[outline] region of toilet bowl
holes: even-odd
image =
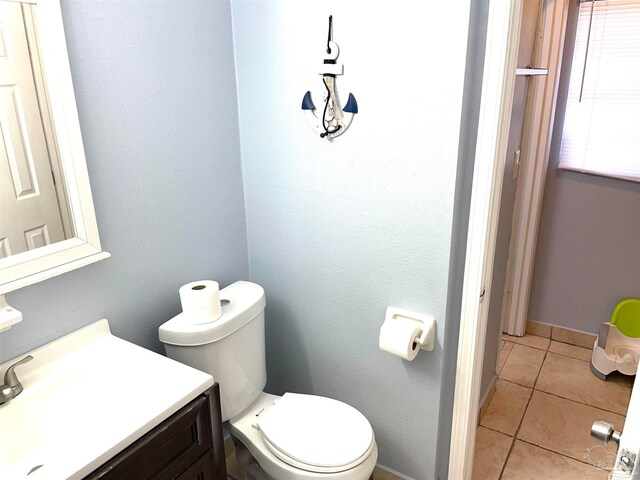
[[[307,479],[364,480],[369,478],[375,466],[378,452],[376,443],[369,422],[356,410],[344,403],[322,397],[287,393],[282,397],[264,393],[246,410],[229,421],[228,428],[231,435],[242,443],[236,454],[240,466],[249,474],[251,479],[288,480]],[[260,467],[259,473],[251,475],[251,464],[253,458]],[[243,445],[252,456],[248,458],[243,450]],[[342,418],[331,418],[330,413]]]
[[[345,403],[321,396],[292,393],[286,393],[281,397],[265,393],[266,371],[264,340],[264,290],[256,284],[240,281],[220,291],[220,298],[230,302],[223,302],[222,315],[218,320],[203,324],[191,320],[188,315],[180,314],[162,325],[159,330],[160,339],[165,345],[167,356],[211,374],[220,385],[222,416],[225,426],[236,442],[236,457],[247,478],[251,480],[296,480],[300,479],[363,480],[369,479],[376,463],[378,452],[373,430],[368,420],[359,411]]]

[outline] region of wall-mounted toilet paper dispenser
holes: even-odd
[[[383,351],[390,353],[410,361],[414,359],[420,350],[433,351],[435,346],[435,337],[436,323],[434,318],[428,315],[421,314],[394,307],[388,307],[386,311],[385,320],[380,330],[379,344],[379,348]]]

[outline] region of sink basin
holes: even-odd
[[[213,385],[213,379],[207,374],[178,363],[111,335],[107,320],[102,320],[31,352],[34,360],[15,370],[25,389],[19,396],[0,407],[0,479],[68,479],[83,478],[185,405],[192,399]],[[1,372],[24,355],[1,366]]]
[[[42,465],[39,469],[41,475],[50,469],[56,463],[51,461],[57,454],[56,450],[60,447],[65,448],[63,442],[68,442],[63,436],[66,429],[82,416],[86,399],[85,392],[93,390],[92,377],[87,372],[72,370],[63,367],[55,372],[46,367],[47,373],[34,381],[31,375],[18,375],[24,386],[24,391],[12,401],[0,407],[0,423],[2,434],[0,444],[0,478],[25,478],[33,468]],[[5,477],[4,467],[12,474]],[[35,470],[29,477],[35,478]]]

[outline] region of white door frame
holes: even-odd
[[[541,44],[537,46],[534,59],[534,67],[548,68],[548,75],[531,77],[525,117],[520,173],[514,209],[508,262],[502,308],[502,325],[507,334],[521,336],[525,334],[529,301],[532,282],[536,247],[542,209],[542,205],[555,112],[569,4],[569,0],[552,0],[544,2],[541,27]]]
[[[474,170],[463,288],[449,464],[449,479],[468,480],[472,474],[476,431],[490,292],[498,223],[501,190],[513,99],[523,0],[509,0],[490,3],[477,143]],[[533,95],[540,110],[539,116],[547,115],[547,122],[538,121],[538,125],[545,125],[545,133],[539,141],[527,146],[527,152],[534,152],[530,158],[548,155],[550,133],[555,107],[554,97],[557,89],[563,41],[557,36],[564,37],[568,0],[549,0],[546,4],[553,4],[553,12],[545,22],[545,43],[540,50],[541,58],[551,59],[547,65],[555,65],[553,76],[545,81],[538,81]],[[527,209],[527,215],[536,221],[528,222],[525,230],[535,246],[546,167],[546,159],[542,169],[539,164],[524,176],[534,174],[538,182],[536,188],[529,187],[528,192],[537,192],[530,203],[538,208],[535,218]],[[533,265],[533,250],[530,246],[530,270]]]
[[[449,464],[449,479],[466,480],[471,479],[484,352],[491,281],[496,241],[501,191],[513,99],[522,10],[522,0],[503,0],[490,2],[480,110],[471,199],[462,299]]]

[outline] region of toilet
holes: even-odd
[[[340,401],[320,396],[286,392],[282,397],[263,392],[266,383],[265,340],[265,297],[263,288],[251,282],[239,281],[220,291],[222,314],[219,319],[206,324],[190,322],[188,315],[181,314],[162,325],[159,330],[160,340],[164,343],[168,357],[211,374],[220,385],[222,419],[236,444],[236,457],[248,480],[296,480],[300,479],[355,480],[369,480],[376,464],[378,453],[373,430],[368,420],[358,410]]]

